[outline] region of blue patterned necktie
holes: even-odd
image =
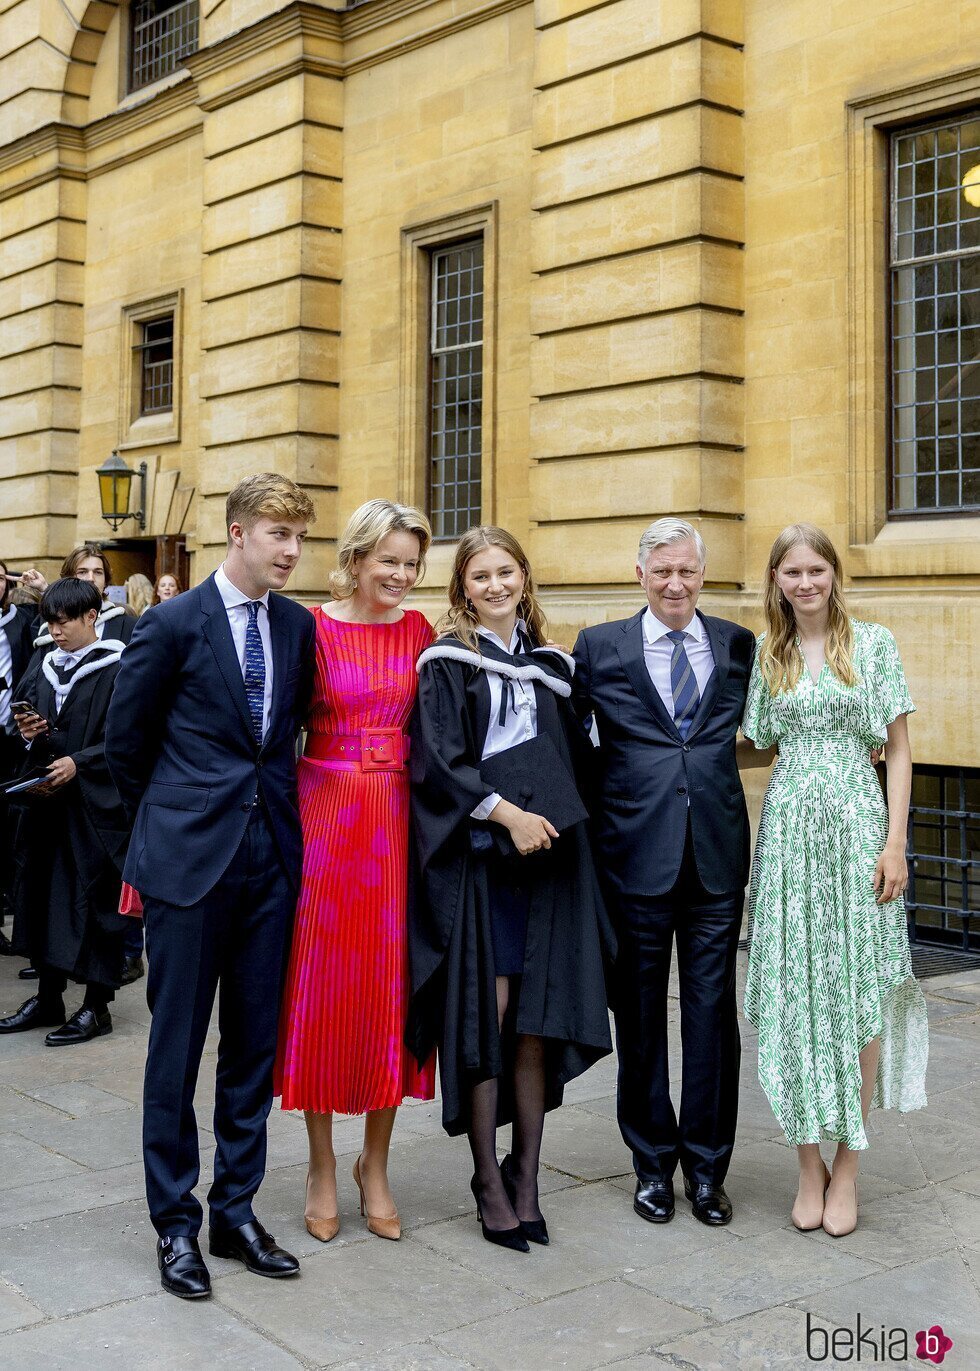
[[[248,601],[246,605],[248,616],[245,640],[244,684],[256,742],[261,745],[263,732],[265,684],[266,676],[264,648],[258,626],[257,617],[261,601]]]
[[[673,630],[666,634],[673,644],[670,668],[671,687],[674,705],[674,722],[682,739],[686,741],[700,702],[700,696],[696,678],[684,646],[685,632],[681,630]]]

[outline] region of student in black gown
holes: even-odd
[[[0,955],[11,955],[12,949],[3,927],[9,908],[9,886],[13,848],[11,842],[11,825],[8,803],[2,789],[3,785],[9,784],[20,761],[22,752],[12,720],[10,706],[14,697],[14,688],[25,671],[32,652],[31,626],[34,618],[32,609],[11,602],[11,589],[20,580],[17,574],[10,574],[6,563],[0,560]]]
[[[35,712],[15,714],[22,742],[24,777],[46,774],[44,785],[15,797],[20,810],[13,881],[14,949],[30,956],[39,973],[38,991],[16,1011],[0,1020],[0,1034],[52,1027],[45,1040],[51,1046],[76,1044],[113,1031],[108,1005],[121,981],[125,919],[118,914],[122,864],[130,831],[105,759],[105,721],[123,643],[95,633],[103,598],[94,585],[70,577],[51,584],[41,600],[41,614],[55,645],[42,661],[30,693],[24,696]],[[63,997],[69,979],[86,985],[83,1005],[67,1019]]]
[[[587,770],[592,748],[570,708],[572,661],[564,652],[544,645],[545,628],[526,557],[513,536],[496,527],[470,529],[458,544],[441,637],[419,657],[419,694],[410,732],[416,874],[408,919],[412,989],[407,1039],[421,1064],[438,1045],[445,1129],[451,1135],[468,1132],[475,1170],[472,1184],[485,1239],[527,1252],[527,1241],[549,1241],[538,1201],[537,1176],[545,1110],[561,1103],[563,1086],[611,1050],[605,978],[614,943],[596,880],[576,779]],[[512,1151],[497,1168],[496,1129],[513,1120]]]

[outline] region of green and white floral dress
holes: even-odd
[[[744,1014],[759,1032],[759,1079],[790,1144],[798,1145],[832,1138],[857,1151],[868,1146],[861,1113],[859,1052],[877,1037],[882,1045],[873,1105],[905,1111],[924,1107],[928,1040],[926,1004],[911,969],[904,900],[878,905],[871,880],[887,836],[887,809],[870,757],[871,747],[884,744],[888,723],[914,710],[893,635],[880,625],[852,620],[857,686],[845,687],[825,664],[815,684],[805,666],[795,689],[772,698],[755,659],[742,728],[760,750],[776,744],[780,753],[766,793],[754,856],[749,902],[752,931]]]

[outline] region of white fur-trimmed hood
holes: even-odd
[[[537,682],[561,697],[568,697],[572,694],[570,684],[535,665],[520,665],[500,660],[494,656],[484,655],[466,648],[455,642],[437,643],[422,652],[417,660],[416,669],[420,672],[423,666],[430,661],[445,659],[459,661],[476,668],[514,680]],[[574,673],[574,661],[569,655],[556,648],[536,648],[533,653],[549,653],[561,657]]]
[[[41,671],[54,690],[63,689],[67,686],[70,691],[78,681],[119,661],[125,646],[120,640],[109,639],[100,641],[98,646],[104,653],[91,661],[84,661],[72,676],[69,682],[62,682],[58,677],[51,659],[54,654],[49,654],[42,660]]]

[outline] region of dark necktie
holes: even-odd
[[[684,646],[685,632],[681,630],[672,630],[666,634],[673,644],[670,668],[671,687],[674,706],[674,722],[682,738],[686,740],[700,702],[700,696],[696,678]]]
[[[258,626],[257,616],[261,601],[249,601],[246,605],[248,616],[245,640],[244,684],[256,742],[261,745],[263,734],[264,702],[266,673],[264,648]]]

